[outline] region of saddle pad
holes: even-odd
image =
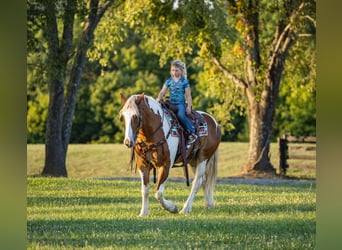
[[[165,116],[166,116],[168,122],[170,127],[171,127],[171,131],[170,135],[174,137],[180,137],[179,131],[180,127],[179,123],[173,118],[169,110],[164,108],[163,108]]]
[[[200,136],[208,136],[208,127],[206,121],[205,124],[198,125],[197,130],[197,135]]]
[[[192,122],[193,123],[196,130],[196,134],[199,136],[208,136],[208,126],[206,121],[202,115],[195,111],[192,111],[192,115],[193,116],[189,117]],[[166,117],[169,124],[171,128],[171,135],[175,137],[180,137],[179,130],[180,129],[180,125],[178,121],[172,115],[170,110],[166,108],[163,108]]]
[[[196,130],[196,134],[199,136],[208,136],[208,126],[206,121],[204,117],[199,113],[193,110],[192,109],[191,117],[190,115],[191,120],[194,125]]]

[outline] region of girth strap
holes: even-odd
[[[187,186],[191,185],[189,183],[189,176],[187,162],[186,151],[185,140],[184,133],[180,133],[180,144],[182,157],[184,172],[186,180],[186,181]]]

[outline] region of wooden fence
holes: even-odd
[[[288,134],[284,134],[282,137],[278,138],[279,160],[279,171],[281,175],[286,175],[286,171],[289,166],[296,167],[316,167],[316,137],[298,137],[292,136]],[[290,163],[289,159],[290,160],[301,160],[294,163]]]

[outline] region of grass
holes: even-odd
[[[146,218],[138,217],[141,202],[140,181],[111,180],[110,177],[138,177],[138,174],[130,170],[128,164],[131,151],[120,144],[98,144],[94,145],[69,145],[67,161],[68,178],[44,178],[38,177],[44,165],[44,145],[27,145],[27,249],[144,249],[148,248],[165,249],[315,249],[316,185],[307,183],[293,184],[255,185],[217,183],[215,194],[215,210],[204,211],[204,201],[202,189],[197,195],[190,215],[171,214],[162,209],[151,193],[150,198],[150,215]],[[218,178],[226,178],[238,175],[246,159],[248,144],[223,142],[219,148],[219,167]],[[183,183],[169,182],[166,187],[165,196],[175,202],[180,209],[191,189]],[[316,178],[316,170],[311,168],[288,168],[288,175],[301,178]],[[278,154],[277,143],[271,145],[271,162],[278,169]],[[183,169],[177,168],[172,171],[171,176],[184,178]],[[152,182],[151,191],[155,187]]]
[[[96,178],[119,177],[138,177],[138,174],[130,170],[128,164],[130,157],[130,151],[122,144],[70,144],[67,159],[67,166],[68,176],[72,178]],[[219,147],[218,178],[227,178],[233,176],[238,175],[242,167],[245,163],[248,149],[248,143],[238,142],[222,142]],[[41,173],[44,165],[45,150],[44,145],[27,145],[27,176],[36,176]],[[287,175],[302,178],[316,178],[316,168],[290,168],[287,170]],[[279,162],[278,157],[278,147],[276,143],[272,143],[270,152],[271,162],[278,171]],[[170,177],[184,177],[182,168],[174,168]]]
[[[151,194],[150,199],[150,215],[146,218],[137,217],[140,210],[140,181],[105,180],[62,178],[27,178],[27,249],[145,249],[149,248],[160,249],[315,249],[315,242],[316,186],[311,184],[291,185],[256,185],[234,184],[217,184],[215,194],[215,209],[207,211],[203,209],[204,201],[202,189],[197,194],[191,215],[172,214],[163,210]],[[190,188],[183,183],[169,182],[165,191],[165,196],[175,202],[179,208],[186,200]],[[155,188],[152,183],[151,189]]]

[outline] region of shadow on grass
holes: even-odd
[[[81,196],[73,197],[60,197],[43,196],[39,197],[28,197],[27,200],[27,205],[30,206],[34,205],[35,206],[49,205],[56,206],[65,206],[88,205],[99,205],[103,204],[122,203],[130,203],[139,201],[140,202],[141,197],[88,197],[90,196],[85,197]]]

